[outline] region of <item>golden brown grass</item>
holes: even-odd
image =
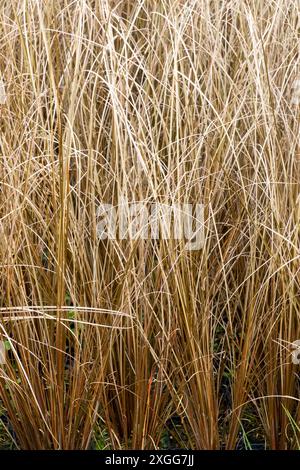
[[[291,363],[290,343],[300,338],[299,309],[300,211],[299,106],[293,102],[293,84],[299,75],[299,2],[295,0],[120,0],[52,0],[0,0],[0,69],[6,96],[0,107],[0,226],[1,338],[10,346],[7,363],[1,367],[0,396],[21,449],[87,449],[91,444],[96,423],[102,422],[113,448],[158,448],[169,418],[180,415],[185,440],[175,435],[176,444],[198,449],[235,448],[249,415],[269,449],[294,448],[297,444],[290,417],[300,423],[299,366]],[[98,240],[96,211],[100,201],[117,204],[123,195],[130,201],[184,202],[205,204],[205,242],[202,250],[186,251],[181,240]]]

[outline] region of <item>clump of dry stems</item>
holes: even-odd
[[[0,0],[0,59],[1,93],[0,116],[0,290],[0,338],[7,346],[7,362],[0,367],[0,397],[18,446],[24,449],[85,449],[91,447],[96,424],[105,427],[112,448],[158,448],[171,417],[180,418],[179,432],[174,434],[177,445],[197,449],[235,449],[250,420],[266,447],[278,450],[297,446],[294,424],[300,421],[299,366],[291,361],[291,343],[300,338],[299,297],[300,224],[299,106],[293,97],[293,84],[299,76],[299,2],[295,0],[118,0]],[[181,240],[100,240],[97,236],[97,208],[101,202],[117,204],[124,195],[130,201],[155,201],[165,203],[202,203],[205,207],[205,242],[201,250],[186,251]]]

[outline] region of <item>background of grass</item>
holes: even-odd
[[[296,448],[299,437],[299,366],[291,363],[290,343],[300,338],[299,315],[299,168],[299,107],[293,100],[293,84],[299,75],[299,2],[295,0],[138,0],[70,0],[0,0],[0,68],[8,100],[0,106],[0,290],[0,338],[9,342],[8,363],[0,368],[0,397],[18,446],[24,449],[85,449],[91,446],[146,449],[172,445],[197,449],[231,449],[259,442],[272,449]],[[97,240],[96,213],[99,202],[118,203],[123,195],[130,201],[205,203],[205,245],[200,251],[186,252],[183,242],[174,240]]]

